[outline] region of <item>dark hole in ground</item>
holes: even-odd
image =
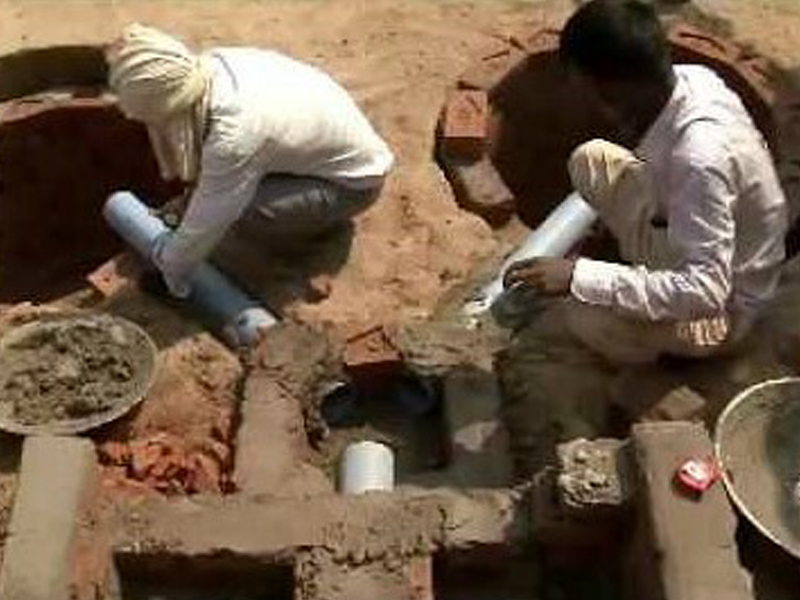
[[[440,555],[434,563],[434,578],[435,596],[437,600],[617,600],[623,598],[621,574],[617,554],[572,553],[566,561],[563,557],[551,558],[548,551],[537,552],[531,549],[523,555],[510,555],[502,549],[486,549],[482,550]]]
[[[508,552],[492,548],[462,552],[455,552],[437,555],[434,562],[434,595],[437,600],[532,600],[538,597],[537,592],[540,578],[539,567],[533,555],[509,556]]]
[[[330,430],[329,436],[317,445],[325,459],[328,472],[334,477],[342,454],[348,444],[362,440],[371,440],[384,443],[391,447],[395,454],[396,476],[398,483],[403,483],[405,476],[443,468],[447,462],[448,451],[442,401],[441,382],[436,379],[419,377],[400,367],[377,374],[351,374],[351,384],[336,389],[327,395],[321,406],[322,414]]]
[[[294,596],[294,581],[292,564],[269,564],[250,557],[226,555],[194,558],[163,556],[135,556],[123,555],[115,558],[120,580],[121,600],[292,600]]]
[[[752,575],[752,586],[754,600],[793,600],[800,597],[800,562],[768,539],[758,531],[745,518],[740,516],[736,536],[742,564]]]
[[[120,189],[129,189],[152,204],[159,204],[180,190],[178,186],[166,184],[161,180],[143,127],[123,117],[107,97],[90,96],[92,89],[78,92],[52,93],[9,101],[0,106],[0,261],[0,302],[47,301],[84,286],[85,276],[121,249],[121,243],[105,224],[101,214],[103,204],[110,193]]]
[[[492,142],[492,160],[501,176],[518,201],[517,211],[521,219],[531,227],[536,227],[571,190],[567,167],[569,155],[580,144],[595,138],[602,138],[622,143],[620,135],[589,98],[574,87],[554,52],[541,52],[529,56],[514,67],[490,92],[490,102],[498,121]],[[673,51],[676,64],[699,63],[712,67],[740,95],[757,124],[769,141],[775,138],[774,118],[766,102],[734,65],[725,60],[712,58],[688,46],[674,45]]]

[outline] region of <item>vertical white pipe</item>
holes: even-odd
[[[251,345],[257,340],[259,332],[277,323],[277,319],[256,302],[236,287],[221,273],[211,265],[204,263],[196,268],[190,279],[191,289],[190,302],[221,324],[223,336],[233,346]],[[169,232],[167,226],[130,192],[116,192],[109,197],[103,209],[104,218],[116,232],[145,259],[149,261],[153,247],[158,237]]]
[[[370,491],[392,491],[394,487],[394,454],[388,446],[377,442],[369,441],[362,441],[351,444],[347,447],[343,455],[340,469],[339,488],[341,493],[351,495],[360,494]]]

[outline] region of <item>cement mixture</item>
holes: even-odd
[[[30,323],[7,333],[0,343],[0,392],[3,404],[11,407],[10,414],[14,420],[25,426],[46,426],[53,422],[85,418],[109,411],[120,405],[129,404],[145,393],[153,368],[153,347],[144,335],[124,321],[118,321],[106,316],[91,316]]]

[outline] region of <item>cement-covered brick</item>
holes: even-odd
[[[736,519],[721,484],[717,484],[700,497],[687,494],[675,484],[675,472],[685,460],[694,457],[704,458],[713,455],[712,443],[703,425],[682,422],[641,424],[634,426],[632,436],[633,451],[639,475],[640,495],[638,505],[639,521],[631,552],[630,578],[635,588],[635,597],[646,597],[652,600],[748,600],[752,598],[745,573],[739,564],[735,540]]]
[[[494,373],[473,369],[458,369],[444,378],[445,419],[450,440],[451,460],[446,479],[453,484],[475,487],[498,487],[508,485],[512,476],[512,468],[508,436],[500,414],[502,399]]]
[[[456,158],[477,160],[484,154],[486,143],[489,113],[488,97],[484,90],[476,90],[456,89],[449,93],[442,117],[440,136],[441,148],[446,155]]]
[[[95,482],[96,462],[94,447],[90,441],[78,438],[58,437],[28,437],[24,443],[20,471],[20,482],[6,541],[5,556],[0,574],[0,597],[4,600],[69,600],[76,536],[79,525],[80,513]]]
[[[642,421],[702,421],[706,411],[706,400],[687,386],[682,386],[672,390],[654,405],[649,408],[642,417]]]
[[[299,495],[314,495],[333,492],[333,485],[321,470],[307,463],[304,459],[310,452],[304,426],[304,420],[299,400],[289,393],[281,383],[265,372],[257,370],[251,374],[245,386],[244,397],[240,411],[240,424],[237,433],[234,480],[236,486],[243,494],[288,497]]]
[[[560,505],[568,512],[579,518],[597,518],[602,512],[612,515],[628,503],[632,489],[626,441],[614,439],[605,439],[591,440],[579,439],[557,446],[558,463],[557,492]]]

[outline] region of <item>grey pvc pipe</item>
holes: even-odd
[[[191,288],[190,302],[221,325],[223,337],[233,346],[251,345],[257,341],[259,331],[275,325],[278,320],[258,303],[246,295],[213,266],[203,263],[194,270],[190,280]],[[149,261],[156,240],[170,229],[130,192],[122,191],[111,195],[104,206],[103,213],[107,222],[136,252]]]
[[[507,269],[514,263],[521,260],[537,257],[562,257],[586,234],[597,219],[597,213],[581,196],[573,192],[530,234],[519,248],[507,258],[497,276],[465,304],[463,312],[469,316],[477,316],[491,309],[494,303],[500,301],[506,292],[503,287],[503,277]]]

